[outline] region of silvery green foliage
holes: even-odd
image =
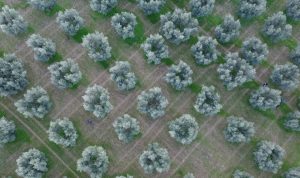
[[[19,12],[12,8],[10,8],[6,5],[4,6],[3,6],[0,12],[0,27],[3,32],[9,35],[11,35],[16,36],[25,32],[26,32],[28,25],[28,24],[20,14]]]
[[[77,84],[78,84],[82,77],[82,73],[80,72],[78,64],[74,62],[74,60],[70,58],[67,59],[63,61],[57,62],[49,66],[48,69],[50,71],[51,75],[51,82],[57,87],[61,89],[64,89],[69,88]]]
[[[206,116],[212,116],[218,113],[222,109],[222,105],[220,103],[220,96],[217,92],[214,86],[208,86],[210,87],[204,86],[203,86],[200,93],[197,96],[197,98],[194,105],[195,110],[200,113],[205,115]]]
[[[184,62],[180,60],[179,64],[175,65],[173,64],[170,68],[169,66],[168,71],[165,77],[164,78],[167,83],[177,90],[183,90],[192,83],[192,76],[193,72],[190,66]]]
[[[3,118],[0,118],[0,148],[5,144],[11,142],[13,142],[15,140],[16,136],[15,137],[16,127],[13,121],[10,121],[5,118],[6,117],[1,117]]]
[[[82,158],[78,159],[77,162],[77,170],[80,172],[84,172],[88,174],[91,178],[100,178],[107,172],[108,168],[109,161],[108,158],[106,151],[100,146],[87,146],[82,153]]]
[[[110,97],[108,92],[106,89],[99,85],[96,84],[92,86],[87,88],[86,92],[85,90],[85,95],[83,96],[82,97],[84,101],[83,106],[85,110],[93,113],[96,117],[101,119],[105,118],[108,114],[113,108],[113,107],[109,100],[110,100]]]
[[[38,61],[45,62],[46,62],[55,55],[56,51],[56,46],[54,42],[51,39],[45,38],[38,34],[32,34],[26,42],[27,46],[28,46],[33,49],[34,55],[34,59]]]
[[[258,109],[265,111],[269,109],[274,109],[281,104],[281,92],[280,90],[272,89],[268,87],[260,87],[260,88],[253,92],[251,94],[249,101],[252,107]]]
[[[128,91],[134,88],[136,84],[137,80],[136,76],[135,75],[131,70],[131,66],[129,62],[125,61],[117,61],[115,65],[109,69],[111,79],[116,83],[119,90],[124,91]]]
[[[111,24],[119,36],[123,38],[123,39],[134,38],[135,36],[135,28],[137,24],[137,20],[135,15],[132,13],[126,12],[122,12],[114,15],[111,20]]]
[[[169,154],[166,148],[161,147],[158,143],[154,142],[156,143],[149,144],[147,150],[143,151],[139,158],[139,163],[144,170],[144,172],[148,174],[153,173],[160,173],[168,171],[170,167],[170,159]]]
[[[262,15],[262,13],[266,11],[266,7],[267,3],[266,0],[241,0],[239,5],[239,9],[238,13],[240,17],[248,19]]]
[[[208,15],[211,14],[214,8],[215,2],[215,0],[190,0],[189,4],[189,8],[193,16],[198,18],[199,17],[203,17]]]
[[[92,10],[105,15],[109,13],[112,9],[116,7],[118,3],[118,0],[90,0],[90,6]]]
[[[280,11],[267,18],[263,27],[262,31],[264,35],[264,36],[268,37],[271,41],[276,42],[287,39],[288,38],[292,35],[292,26],[288,24],[287,23],[287,19],[285,14],[282,14],[284,13]]]
[[[78,137],[77,132],[72,122],[67,118],[62,118],[64,119],[59,119],[50,122],[50,126],[47,132],[49,140],[64,147],[70,147],[75,146],[76,142],[76,140]]]
[[[169,132],[170,136],[176,140],[176,141],[181,143],[182,144],[191,144],[193,140],[195,140],[198,134],[199,130],[199,126],[195,119],[195,118],[188,114],[183,114],[181,117],[177,118],[169,123],[168,128],[169,126]]]
[[[296,112],[289,113],[285,119],[284,122],[284,126],[285,128],[293,131],[297,131],[300,132],[300,112],[298,111],[294,111]]]
[[[195,59],[197,64],[202,65],[208,65],[216,61],[218,57],[218,52],[216,48],[217,44],[218,44],[216,40],[208,36],[200,36],[202,37],[198,37],[198,42],[191,47],[191,50]]]
[[[287,0],[286,7],[286,12],[287,16],[295,20],[300,20],[300,1],[298,0]]]
[[[160,16],[161,22],[160,33],[168,40],[173,43],[177,45],[190,39],[190,37],[194,34],[198,32],[198,23],[197,19],[193,18],[191,14],[191,12],[187,12],[186,10],[180,9],[175,9],[172,13],[170,12]]]
[[[241,52],[240,54],[242,59],[246,60],[249,64],[254,65],[260,64],[261,62],[267,58],[269,52],[268,49],[267,45],[261,42],[262,41],[255,37],[252,37],[248,38],[242,43]]]
[[[155,88],[151,88],[147,91],[144,91],[138,96],[137,101],[138,99],[137,110],[141,113],[145,114],[148,116],[152,119],[156,119],[164,115],[165,114],[165,110],[169,103],[167,99],[163,94],[160,88],[158,87],[153,87]]]
[[[52,105],[52,102],[51,102],[46,90],[39,86],[38,86],[27,90],[28,91],[24,94],[24,98],[19,100],[15,102],[15,106],[17,107],[17,111],[21,113],[26,118],[37,118],[42,119],[49,112]]]
[[[291,62],[293,62],[295,65],[300,66],[300,45],[298,45],[296,49],[295,49],[291,52],[289,57]]]
[[[187,173],[186,176],[185,174],[183,178],[195,178],[195,176],[191,173]]]
[[[16,94],[21,91],[25,89],[28,83],[27,77],[26,76],[27,72],[24,68],[23,64],[20,59],[19,59],[13,54],[4,54],[4,58],[0,58],[0,96],[8,96]]]
[[[275,67],[272,72],[271,77],[270,77],[273,83],[274,82],[280,88],[283,90],[293,90],[297,88],[299,84],[300,72],[299,68],[295,65],[288,63],[287,64],[281,65],[275,65]]]
[[[126,176],[117,176],[114,178],[133,178],[133,176],[127,174]]]
[[[101,61],[105,61],[111,58],[111,47],[109,44],[108,39],[103,33],[99,33],[97,30],[95,33],[90,33],[83,37],[82,46],[86,48],[88,52],[88,56],[96,62]]]
[[[236,178],[254,178],[254,176],[250,175],[248,172],[240,170],[236,170],[233,174],[233,176],[231,177]]]
[[[165,4],[166,2],[166,0],[139,0],[139,5],[138,3],[139,8],[141,8],[146,15],[150,15],[156,13],[158,13]]]
[[[215,35],[217,40],[221,43],[227,43],[232,41],[235,39],[240,35],[240,31],[241,25],[239,20],[235,20],[233,16],[231,15],[226,15],[222,24],[218,25],[215,29]]]
[[[283,178],[300,178],[300,167],[294,167],[296,168],[291,168],[287,171],[284,173]]]
[[[141,46],[142,47],[147,58],[147,63],[152,64],[156,64],[154,65],[160,64],[162,59],[170,57],[169,56],[169,52],[168,47],[165,43],[165,41],[163,37],[159,34],[153,34],[155,35],[150,35]]]
[[[242,85],[246,82],[253,80],[255,77],[256,71],[254,67],[252,65],[248,64],[246,60],[240,58],[238,54],[239,53],[228,53],[226,56],[226,61],[224,64],[220,64],[217,70],[218,74],[219,72],[219,77],[223,82],[227,90],[231,90],[237,87]]]
[[[113,126],[118,136],[119,140],[124,141],[122,142],[128,143],[133,140],[135,136],[136,136],[140,133],[140,129],[139,122],[134,118],[127,114],[125,114],[121,117],[119,117],[114,121]]]
[[[52,9],[56,4],[56,0],[28,0],[28,2],[33,8],[43,11],[48,11]]]
[[[278,145],[272,142],[268,141],[260,141],[262,142],[258,143],[256,150],[254,152],[254,157],[257,164],[260,170],[261,169],[263,171],[275,173],[279,172],[278,171],[281,167],[283,163],[283,159],[285,155],[285,150]]]
[[[27,152],[23,152],[21,156],[16,160],[17,164],[17,168],[15,172],[16,172],[18,176],[25,178],[42,178],[44,174],[48,171],[47,165],[47,161],[48,161],[44,153],[34,148],[31,149],[30,148]]]
[[[70,36],[74,36],[78,31],[79,30],[83,27],[84,23],[84,19],[81,17],[80,16],[77,10],[73,9],[68,9],[63,12],[62,11],[58,12],[58,17],[57,15],[56,21],[61,29],[68,35]]]
[[[243,118],[241,117],[231,116],[227,118],[227,126],[224,131],[224,135],[226,140],[229,142],[234,143],[238,143],[249,142],[254,135],[255,133],[254,123],[252,122],[247,121]]]

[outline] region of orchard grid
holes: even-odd
[[[0,98],[0,110],[10,119],[14,120],[17,126],[17,140],[1,149],[0,154],[0,173],[1,177],[10,176],[15,177],[16,159],[21,153],[33,147],[37,148],[45,153],[49,161],[49,170],[44,177],[86,177],[87,175],[76,171],[76,162],[84,148],[90,145],[98,145],[104,147],[108,153],[110,161],[108,173],[104,176],[109,177],[128,173],[136,177],[180,177],[189,171],[197,177],[230,177],[233,171],[238,168],[246,170],[256,177],[272,177],[273,175],[259,171],[254,162],[252,153],[258,141],[264,139],[276,142],[286,150],[286,155],[283,167],[278,175],[292,166],[300,166],[300,135],[286,132],[279,126],[278,121],[285,112],[284,108],[280,107],[274,113],[275,117],[270,117],[252,109],[248,103],[248,97],[253,88],[249,87],[239,87],[231,91],[227,91],[219,79],[216,71],[218,64],[214,64],[206,67],[197,66],[192,58],[190,48],[193,40],[177,46],[168,43],[171,58],[176,64],[181,59],[190,65],[193,70],[193,82],[198,85],[214,85],[221,96],[224,111],[216,116],[207,118],[195,112],[192,107],[197,93],[189,89],[182,92],[177,92],[168,85],[162,79],[167,70],[168,65],[162,64],[155,66],[146,63],[140,44],[129,45],[116,35],[110,24],[110,18],[97,15],[91,11],[88,0],[58,0],[58,4],[65,9],[75,8],[85,20],[85,25],[89,30],[102,32],[108,37],[115,60],[126,60],[130,62],[139,82],[138,87],[133,91],[124,93],[119,91],[111,80],[107,69],[91,60],[82,46],[72,39],[67,38],[55,22],[55,15],[50,16],[33,9],[21,0],[5,0],[4,3],[17,9],[30,24],[31,33],[38,33],[45,37],[51,38],[56,44],[57,50],[63,59],[70,58],[78,62],[84,78],[75,90],[60,90],[51,84],[47,68],[49,64],[44,64],[33,60],[32,50],[26,46],[25,42],[29,34],[16,38],[0,33],[0,49],[6,53],[15,53],[24,63],[27,70],[30,84],[27,88],[39,85],[47,90],[54,105],[51,111],[44,120],[26,119],[17,112],[13,103],[22,97],[23,93],[7,98]],[[82,96],[86,88],[96,83],[108,89],[114,109],[105,120],[95,120],[93,115],[85,111],[82,106]],[[165,116],[154,121],[147,118],[136,110],[136,99],[140,92],[155,86],[159,86],[170,102]],[[156,141],[168,149],[171,159],[171,169],[164,174],[146,175],[138,163],[139,156],[149,143]],[[185,113],[189,113],[196,117],[201,128],[198,137],[191,145],[183,146],[178,143],[167,134],[167,122]],[[256,131],[255,139],[251,143],[235,145],[226,142],[223,135],[227,115],[241,116],[255,123]],[[79,138],[75,147],[66,149],[49,142],[47,132],[50,120],[68,116],[74,123],[79,132]],[[140,121],[142,136],[129,144],[124,144],[118,140],[112,126],[112,121],[126,112]],[[275,64],[283,64],[287,62],[290,49],[285,44],[269,45],[268,62],[257,67],[256,81],[260,84],[267,82],[271,71]],[[259,19],[251,22],[242,22],[242,30],[239,40],[232,44],[226,46],[218,45],[219,50],[224,54],[228,52],[238,52],[242,40],[253,35],[259,38],[263,20]],[[159,31],[160,22],[152,24],[133,1],[124,0],[119,2],[118,9],[132,12],[139,17],[144,27],[146,37]],[[214,19],[219,19],[230,13],[236,16],[236,0],[216,0],[216,6],[213,13]],[[213,19],[200,21],[198,36],[205,35],[213,36],[213,30],[216,25]],[[268,15],[284,9],[285,0],[268,0]],[[299,92],[299,88],[293,93],[284,92],[284,98],[289,108],[295,111],[295,105]],[[293,24],[293,37],[295,41],[300,41],[300,24]],[[171,9],[176,8],[176,3],[171,0],[167,0],[167,6]],[[93,118],[93,125],[86,125],[86,119]]]

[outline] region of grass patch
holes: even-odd
[[[44,13],[48,16],[52,16],[56,15],[56,13],[60,11],[64,11],[65,9],[57,4],[55,4],[54,7]]]
[[[117,8],[113,8],[111,11],[106,14],[102,14],[98,12],[94,11],[91,11],[90,15],[93,20],[103,19],[107,19],[110,18],[117,13],[122,12]]]
[[[223,22],[223,18],[221,16],[213,15],[209,15],[207,16],[198,18],[198,21],[200,25],[204,25],[204,29],[207,31],[210,31],[211,29],[211,28],[215,27]]]
[[[128,38],[124,40],[127,44],[131,45],[135,43],[140,44],[146,39],[144,35],[144,28],[142,23],[137,17],[137,25],[135,27],[134,32],[135,36],[132,38]]]
[[[174,61],[172,59],[168,58],[165,58],[161,60],[162,62],[163,63],[168,66],[170,66],[174,64]]]
[[[217,60],[217,64],[224,64],[226,61],[224,56],[223,55],[219,55]]]
[[[102,61],[98,61],[97,63],[104,69],[108,69],[110,66],[116,59],[113,55],[110,59]]]
[[[194,36],[191,36],[188,41],[188,44],[193,45],[198,42],[198,38]]]
[[[287,114],[293,111],[286,103],[284,103],[279,106],[280,111],[284,114]]]
[[[291,50],[295,49],[297,46],[297,40],[296,40],[292,38],[286,40],[283,40],[281,43],[280,41],[281,45],[285,46]]]
[[[221,110],[218,114],[218,115],[226,117],[230,116],[230,113],[229,113],[223,109],[221,109]]]
[[[160,21],[160,15],[164,14],[172,10],[172,8],[167,4],[163,5],[165,6],[160,10],[160,12],[152,14],[146,16],[152,24],[154,24]]]
[[[0,117],[6,116],[6,113],[5,112],[0,110]]]
[[[185,6],[185,4],[186,0],[172,0],[173,3],[177,6],[181,8],[184,8]]]
[[[3,0],[0,0],[0,8],[2,8],[5,4]]]
[[[257,81],[247,81],[249,82],[245,82],[242,86],[242,88],[254,89],[258,89],[260,85]]]
[[[47,62],[47,64],[50,64],[61,61],[63,57],[62,56],[62,55],[57,52],[51,57],[53,58],[50,58]]]
[[[255,110],[264,116],[273,120],[276,119],[276,116],[272,110],[268,110],[264,111],[263,110],[255,109]]]
[[[13,142],[11,143],[20,142],[29,142],[31,141],[30,137],[27,133],[27,132],[21,129],[16,129],[16,140]]]
[[[273,67],[272,64],[269,63],[268,60],[264,60],[260,63],[260,67],[261,65],[264,69],[265,68]]]
[[[84,27],[79,30],[78,31],[73,37],[72,35],[73,40],[74,40],[79,43],[82,43],[82,40],[83,36],[84,36],[91,32],[91,30],[87,29],[89,28]]]
[[[24,1],[23,0],[19,1],[19,2],[12,5],[13,8],[18,9],[25,9],[30,6],[29,5],[27,2],[28,1]]]
[[[202,87],[199,85],[195,83],[192,83],[192,84],[187,87],[192,91],[192,92],[197,93],[201,92]]]
[[[0,57],[3,57],[4,56],[4,52],[1,48],[0,50]]]

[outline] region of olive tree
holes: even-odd
[[[286,7],[286,12],[287,16],[293,19],[294,20],[300,20],[300,1],[298,0],[287,0]]]
[[[225,138],[228,142],[235,143],[245,143],[249,142],[254,135],[255,133],[254,123],[252,122],[250,122],[241,117],[231,116],[227,118],[227,125],[224,131],[224,134]]]
[[[56,52],[56,46],[54,42],[51,39],[45,38],[38,34],[32,34],[28,39],[26,42],[27,46],[31,48],[33,48],[32,49],[34,53],[34,59],[38,61],[45,62],[49,61],[55,54]]]
[[[270,87],[263,86],[253,92],[252,92],[250,97],[249,102],[253,108],[265,111],[269,109],[274,109],[281,104],[281,91],[279,90],[268,88]]]
[[[6,119],[7,118],[4,117],[0,118],[0,148],[7,143],[12,142],[16,139],[16,127],[14,122]]]
[[[134,139],[140,132],[140,128],[139,123],[136,119],[127,114],[122,115],[124,116],[119,117],[113,122],[113,126],[116,133],[119,139],[120,140],[126,143],[128,143]]]
[[[117,5],[118,4],[118,0],[90,0],[90,6],[92,10],[105,15],[112,11]]]
[[[48,69],[50,71],[51,77],[51,82],[57,87],[61,89],[71,88],[72,87],[77,84],[78,84],[82,77],[82,73],[80,72],[78,64],[72,59],[70,58],[67,59],[63,61],[57,62],[49,66]]]
[[[146,91],[144,91],[138,96],[137,100],[137,109],[140,113],[145,114],[151,118],[152,119],[156,119],[164,115],[165,113],[166,107],[167,107],[169,103],[167,99],[163,94],[160,88],[158,87],[153,87]]]
[[[37,149],[33,148],[25,152],[23,152],[21,156],[20,155],[16,161],[17,163],[17,168],[15,172],[16,172],[18,176],[25,178],[42,178],[44,174],[48,171],[47,164],[48,159],[46,158],[45,154]]]
[[[17,111],[21,113],[26,118],[37,118],[42,119],[49,112],[52,105],[52,102],[51,102],[46,90],[39,86],[38,86],[27,90],[28,91],[24,94],[24,98],[21,99],[15,102],[15,105],[17,109]]]
[[[75,146],[78,135],[76,130],[73,124],[69,119],[69,118],[64,117],[66,118],[60,119],[58,119],[54,121],[51,121],[50,124],[48,131],[47,130],[49,140],[64,147],[71,147]]]
[[[7,96],[14,95],[21,91],[22,91],[27,87],[28,83],[28,81],[26,75],[27,73],[25,69],[21,60],[16,57],[15,54],[4,54],[3,58],[0,57],[0,96]]]
[[[106,89],[99,85],[95,84],[94,85],[87,88],[85,92],[85,95],[81,97],[84,99],[83,106],[85,110],[93,113],[96,117],[101,119],[105,118],[108,114],[113,108],[113,107],[109,100],[110,100],[109,92]]]
[[[252,176],[252,175],[245,171],[239,170],[235,170],[232,177],[235,178],[254,178],[254,176]]]
[[[197,64],[202,65],[208,65],[216,61],[218,57],[219,52],[218,51],[216,48],[217,44],[218,44],[216,40],[208,36],[200,36],[202,37],[198,37],[198,42],[191,47],[191,50],[194,58]]]
[[[299,178],[300,176],[300,167],[294,167],[296,168],[291,168],[283,174],[283,178]]]
[[[0,12],[0,27],[2,31],[6,34],[16,36],[23,33],[27,31],[28,25],[28,24],[20,14],[19,12],[12,8],[10,8],[6,5],[4,6],[3,6]]]
[[[238,13],[240,17],[248,19],[262,15],[262,13],[266,11],[267,0],[241,0],[239,6],[239,8]]]
[[[280,11],[267,18],[264,24],[262,31],[263,35],[269,39],[273,42],[276,42],[287,39],[288,38],[292,35],[292,26],[288,24],[287,23],[287,19],[285,14],[282,14],[284,13]]]
[[[219,72],[219,77],[223,82],[227,90],[231,90],[237,87],[242,85],[246,82],[253,80],[255,77],[256,72],[255,68],[251,65],[245,60],[240,58],[238,54],[239,53],[228,53],[226,56],[226,61],[224,64],[220,64],[217,70],[218,74]]]
[[[169,52],[168,47],[165,43],[165,41],[163,37],[159,34],[153,34],[155,35],[150,35],[141,46],[142,49],[143,47],[144,53],[146,56],[147,63],[156,65],[161,63],[161,60],[169,57]]]
[[[186,173],[188,174],[185,174],[183,178],[195,178],[194,174],[190,173]]]
[[[43,11],[50,11],[56,4],[56,0],[27,0],[27,1],[33,8]]]
[[[105,150],[105,149],[100,146],[87,146],[82,153],[82,157],[81,158],[77,160],[77,170],[80,172],[84,172],[88,174],[91,178],[101,178],[107,171],[109,162],[107,154]]]
[[[198,134],[199,130],[199,126],[194,117],[188,114],[183,114],[183,115],[170,122],[169,122],[168,126],[169,130],[169,135],[173,138],[178,142],[182,144],[191,144],[196,138]]]
[[[292,51],[289,56],[291,62],[298,66],[300,66],[300,45],[299,45],[293,50]]]
[[[215,2],[215,0],[190,0],[189,5],[188,5],[190,10],[192,14],[192,16],[197,17],[197,18],[207,16],[211,14],[214,8]]]
[[[132,13],[128,12],[122,12],[114,15],[111,20],[111,24],[118,35],[124,39],[133,38],[135,37],[135,28],[137,24],[137,20],[136,16]]]
[[[124,91],[128,91],[133,89],[134,88],[135,88],[137,81],[137,79],[135,75],[131,70],[131,66],[129,62],[125,61],[117,61],[114,66],[109,69],[111,79],[116,83],[119,90]]]
[[[192,76],[193,72],[190,66],[184,62],[180,60],[180,62],[176,65],[173,64],[172,66],[168,68],[168,72],[166,74],[164,78],[167,83],[177,90],[183,90],[188,86],[192,84]]]
[[[175,9],[172,13],[170,12],[160,16],[161,21],[160,19],[161,24],[160,29],[160,33],[168,40],[173,43],[177,45],[190,39],[190,37],[194,34],[198,32],[198,23],[197,19],[193,18],[190,12],[188,12],[182,9]]]
[[[287,129],[294,131],[300,132],[300,111],[294,111],[296,112],[292,112],[287,115],[284,119],[284,127]]]
[[[114,178],[135,178],[132,176],[127,174],[126,176],[117,176]]]
[[[67,35],[72,36],[76,35],[77,32],[83,27],[84,23],[84,19],[81,17],[80,16],[77,10],[73,9],[67,9],[63,12],[62,11],[58,12],[58,17],[57,15],[56,21],[58,24],[60,29],[64,31]]]
[[[260,169],[263,171],[274,173],[277,173],[278,171],[281,167],[283,163],[283,159],[285,155],[285,151],[283,148],[276,144],[272,142],[268,141],[262,141],[258,143],[257,146],[256,150],[254,152],[254,157],[255,161],[259,168]]]
[[[143,11],[146,15],[150,15],[156,13],[158,13],[162,8],[165,5],[166,1],[167,0],[139,0],[138,2],[138,4],[139,2],[138,7],[143,10]]]
[[[240,34],[241,25],[239,20],[235,20],[233,16],[231,15],[226,15],[222,24],[218,25],[215,29],[215,36],[217,40],[221,43],[228,43],[232,41],[237,38]]]
[[[147,150],[144,150],[142,154],[140,155],[139,159],[139,163],[142,168],[143,168],[144,172],[148,174],[153,173],[160,173],[168,171],[170,167],[170,159],[169,154],[166,148],[161,147],[157,142],[149,144]]]
[[[216,90],[214,86],[203,86],[200,93],[197,96],[196,100],[194,104],[194,109],[198,112],[205,115],[206,116],[212,116],[218,113],[222,109],[222,105],[220,103],[220,96]]]
[[[254,65],[260,64],[263,60],[266,60],[269,52],[266,44],[261,42],[262,41],[255,37],[251,37],[249,38],[248,38],[244,41],[243,41],[240,54],[242,59],[246,60],[249,64]]]
[[[103,33],[99,33],[97,30],[95,33],[91,33],[84,36],[82,41],[82,45],[88,52],[88,56],[93,60],[96,62],[101,61],[105,61],[111,58],[111,49],[112,49],[108,41],[108,39]]]
[[[293,90],[297,88],[299,84],[300,72],[299,68],[295,65],[287,63],[288,64],[280,65],[275,65],[275,67],[272,72],[271,77],[270,77],[273,83],[274,82],[280,89],[285,90],[289,90],[287,91]]]

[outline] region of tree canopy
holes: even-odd
[[[111,20],[111,24],[118,35],[124,39],[133,38],[135,37],[135,28],[137,24],[137,20],[135,15],[133,13],[127,12],[122,12],[114,15]]]
[[[140,132],[140,128],[139,123],[136,119],[127,114],[122,115],[124,116],[119,117],[113,122],[113,126],[117,135],[118,135],[119,140],[124,141],[122,142],[128,143],[134,139]]]
[[[0,118],[0,148],[7,143],[12,142],[16,139],[16,127],[14,122],[6,119],[7,118],[4,117]]]
[[[68,35],[71,36],[77,35],[75,34],[83,27],[84,23],[84,19],[81,17],[76,9],[66,9],[66,10],[58,12],[58,17],[57,15],[56,21],[61,29]]]
[[[188,5],[191,12],[193,16],[198,18],[199,17],[203,17],[208,15],[211,14],[214,8],[215,2],[215,0],[190,0],[189,5]]]
[[[193,54],[194,59],[195,59],[197,64],[202,65],[208,65],[216,61],[218,57],[219,52],[218,51],[216,48],[217,44],[218,44],[216,40],[208,36],[200,36],[202,37],[198,37],[198,42],[191,47],[191,50]]]
[[[146,15],[150,15],[156,13],[158,13],[162,8],[165,5],[166,1],[167,0],[139,0],[138,3],[138,7],[141,8]]]
[[[300,132],[300,111],[294,111],[296,112],[292,112],[287,115],[284,119],[284,127],[287,129],[294,131]]]
[[[33,8],[43,11],[50,11],[56,4],[56,0],[27,0],[27,1]]]
[[[274,109],[281,104],[281,92],[280,90],[272,89],[266,86],[264,86],[252,92],[250,97],[249,101],[252,107],[257,109],[265,111],[269,109]]]
[[[240,31],[241,25],[239,20],[235,20],[233,16],[231,15],[226,15],[222,24],[218,25],[215,29],[215,36],[217,40],[221,43],[228,43],[232,41],[237,38],[240,34]]]
[[[266,60],[269,52],[268,49],[267,45],[261,42],[258,38],[254,37],[249,37],[251,38],[248,38],[242,43],[241,52],[240,54],[242,59],[246,60],[249,64],[254,65],[260,64],[263,60]]]
[[[117,5],[118,4],[118,0],[90,0],[90,6],[92,10],[105,15],[112,11]]]
[[[238,13],[240,17],[248,19],[262,15],[262,13],[266,11],[267,0],[241,0],[239,5],[239,9]]]

